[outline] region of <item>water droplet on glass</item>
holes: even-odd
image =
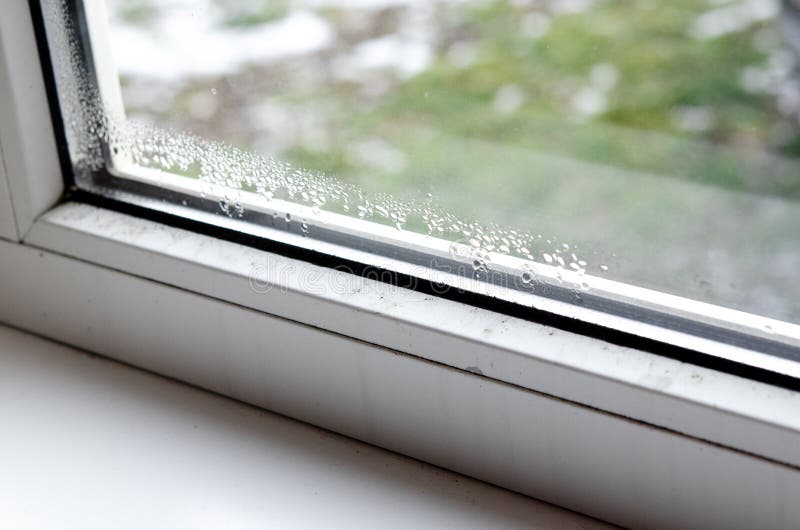
[[[485,261],[479,258],[475,258],[477,259],[474,259],[472,264],[473,268],[476,272],[487,272],[487,269]]]
[[[212,95],[216,96],[217,94],[217,89],[215,88],[211,88],[210,91]]]

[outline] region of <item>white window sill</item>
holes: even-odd
[[[41,217],[27,237],[27,244],[156,281],[449,366],[643,422],[800,467],[800,394],[793,392],[496,313],[299,261],[88,205],[74,203],[60,206]]]
[[[788,500],[800,497],[800,396],[796,393],[406,290],[335,271],[87,205],[65,204],[45,214],[34,225],[23,244],[0,243],[0,299],[16,301],[0,307],[0,320],[450,469],[625,526],[783,527],[800,521],[800,506]],[[260,271],[255,290],[250,277],[254,266]]]
[[[0,417],[5,428],[0,441],[0,464],[4,478],[0,483],[0,519],[7,528],[170,528],[483,528],[609,528],[604,524],[574,513],[272,414],[0,326]]]

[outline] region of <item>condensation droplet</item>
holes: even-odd
[[[487,265],[484,259],[478,258],[477,258],[473,260],[472,264],[473,268],[475,271],[480,273],[484,273],[488,271]]]
[[[579,264],[578,273],[587,265],[577,253],[578,249],[554,237],[546,238],[547,247],[543,247],[545,237],[494,224],[484,224],[460,217],[437,205],[433,192],[424,193],[422,201],[405,201],[387,194],[371,194],[353,184],[338,179],[334,176],[306,169],[272,157],[259,155],[222,142],[210,141],[192,133],[164,129],[132,119],[118,119],[107,113],[89,72],[80,71],[82,61],[72,61],[71,53],[77,58],[82,52],[77,46],[80,41],[75,28],[67,28],[63,65],[56,83],[74,78],[77,90],[65,91],[81,95],[81,100],[63,109],[71,138],[78,138],[76,160],[84,160],[82,170],[94,171],[104,167],[107,149],[129,155],[134,164],[168,175],[177,173],[199,179],[201,196],[212,204],[218,202],[225,213],[232,217],[243,218],[250,195],[254,193],[260,197],[259,203],[272,200],[308,204],[313,215],[321,215],[320,208],[330,212],[353,212],[348,215],[403,230],[419,227],[426,236],[449,241],[461,238],[461,243],[450,246],[450,254],[468,267],[471,262],[478,272],[490,272],[491,253],[518,254],[532,262],[543,259],[547,264],[564,266],[564,256],[571,255],[570,262]],[[272,227],[289,230],[292,216],[273,206]],[[222,82],[210,80],[205,93],[217,97],[228,89]],[[523,283],[540,285],[535,268],[518,272]],[[309,227],[302,221],[317,220],[304,215],[296,220],[299,225],[298,232],[307,233]],[[222,198],[220,188],[229,188]],[[67,5],[66,0],[52,2]]]

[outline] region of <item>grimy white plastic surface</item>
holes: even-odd
[[[2,150],[2,145],[0,145],[0,238],[17,241],[19,237],[14,216],[5,168],[4,160]]]
[[[609,526],[580,515],[267,412],[0,326],[0,421],[4,427],[0,439],[0,526],[7,528],[153,529],[358,528],[542,528],[579,528],[600,530]]]
[[[791,467],[476,375],[127,274],[17,244],[0,241],[0,320],[214,390],[322,427],[624,526],[659,528],[796,528],[800,523],[800,472]]]
[[[64,204],[45,214],[28,233],[28,244],[160,282],[357,339],[554,396],[800,467],[800,394],[533,323],[321,267],[114,212],[80,204]]]
[[[28,2],[20,0],[0,0],[0,136],[8,186],[15,216],[17,233],[22,237],[39,215],[56,203],[63,190],[63,182],[39,59]],[[5,209],[2,202],[3,190],[0,184],[0,209]],[[0,213],[0,223],[3,217]]]
[[[800,444],[797,394],[498,315],[409,292],[378,293],[361,288],[320,291],[319,281],[343,280],[343,274],[319,277],[320,270],[292,260],[264,261],[266,254],[107,212],[84,216],[74,208],[58,208],[43,222],[35,221],[60,197],[62,185],[26,1],[3,0],[0,14],[0,136],[17,231],[27,246],[0,240],[0,320],[174,377],[519,491],[629,526],[665,527],[784,528],[800,527]],[[78,411],[53,417],[53,424],[70,426],[81,419]],[[247,282],[254,267],[259,267],[258,284],[278,287],[264,294]],[[48,427],[26,440],[31,447],[44,447]],[[65,460],[46,460],[58,472]],[[77,440],[96,449],[94,438]],[[235,492],[238,483],[230,479],[225,485]],[[110,472],[120,463],[107,461]]]

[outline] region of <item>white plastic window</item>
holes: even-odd
[[[233,228],[251,224],[305,238],[299,244],[325,251],[316,242],[333,243],[438,272],[440,280],[470,290],[476,281],[498,287],[490,295],[536,306],[538,297],[704,335],[709,329],[756,339],[743,345],[792,357],[800,352],[800,236],[800,12],[793,3],[774,0],[631,0],[340,0],[186,1],[182,0],[84,1],[85,9],[53,0],[44,3],[51,19],[65,19],[57,75],[77,183],[96,190],[99,173],[170,191],[157,199],[184,209],[205,208]],[[49,39],[58,40],[57,24],[49,24]]]

